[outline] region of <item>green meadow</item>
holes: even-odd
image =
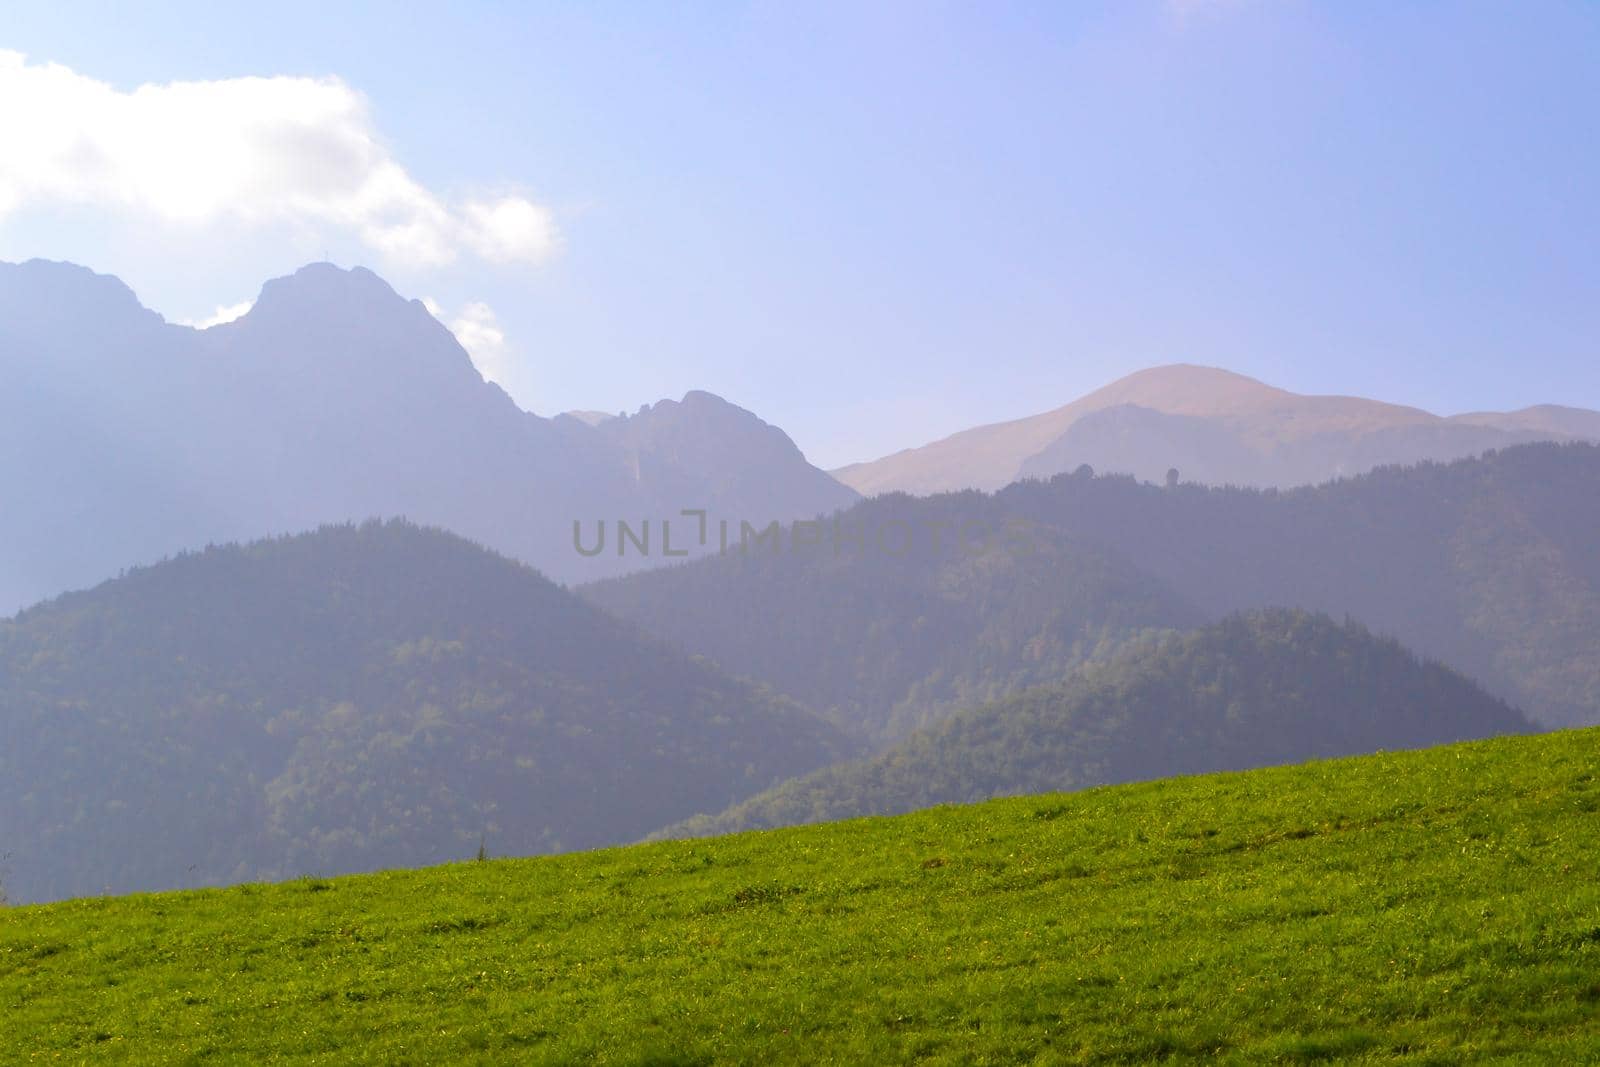
[[[1600,1049],[1600,728],[1302,765],[939,808],[900,816],[573,854],[204,891],[81,900],[0,910],[0,1057],[16,1063],[517,1063],[700,1064],[762,1062],[1111,1063],[1220,1057],[1223,1061],[1598,1062]]]

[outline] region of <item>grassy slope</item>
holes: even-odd
[[[1520,1052],[1537,1061],[1584,1062],[1600,1057],[1600,792],[1600,729],[1096,790],[703,841],[673,842],[577,855],[169,895],[86,900],[0,912],[0,1044],[19,1060],[211,1059],[436,1062],[444,1059],[637,1063],[922,1059],[979,1063],[1133,1060],[1221,1051],[1242,1059],[1371,1056],[1441,1063]]]

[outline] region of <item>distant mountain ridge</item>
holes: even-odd
[[[857,495],[808,463],[784,432],[706,392],[624,419],[542,418],[520,410],[498,387],[484,381],[454,337],[417,301],[404,300],[371,271],[314,264],[266,284],[248,314],[204,331],[166,323],[119,281],[67,263],[0,264],[0,480],[8,498],[0,522],[0,613],[187,548],[375,516],[403,515],[467,535],[569,582],[662,562],[662,556],[584,557],[574,550],[574,522],[659,521],[686,508],[723,508],[754,523],[808,517],[847,506]]]
[[[1178,364],[1139,371],[1062,407],[1028,418],[973,428],[932,443],[833,471],[836,477],[865,495],[893,491],[921,494],[974,488],[991,492],[1021,478],[1045,478],[1086,465],[1107,473],[1128,473],[1147,481],[1160,481],[1175,467],[1184,479],[1205,484],[1284,488],[1358,474],[1381,465],[1458,458],[1512,445],[1545,440],[1600,440],[1600,412],[1546,405],[1507,413],[1476,413],[1443,418],[1415,408],[1352,397],[1299,395],[1223,369]]]

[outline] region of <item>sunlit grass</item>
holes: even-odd
[[[197,1061],[714,1063],[771,1061],[1022,1063],[1141,1061],[1206,1056],[1289,1061],[1366,1058],[1436,1063],[1507,1057],[1572,1064],[1600,1059],[1600,785],[1593,779],[1600,729],[1235,774],[1143,784],[725,838],[225,890],[78,901],[0,911],[0,1048],[16,1062]]]

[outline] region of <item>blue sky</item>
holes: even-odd
[[[107,100],[156,82],[227,83],[246,76],[334,78],[365,110],[379,164],[404,173],[403,210],[430,218],[431,256],[395,237],[392,200],[355,222],[331,208],[274,214],[269,187],[253,214],[195,211],[117,193],[124,173],[161,174],[124,158],[92,192],[60,192],[61,170],[10,178],[0,163],[0,258],[65,257],[120,276],[169,319],[196,320],[252,297],[262,281],[315,258],[368,265],[470,332],[509,392],[530,410],[625,409],[698,387],[718,392],[786,428],[814,461],[827,466],[873,457],[975,424],[1043,411],[1140,367],[1177,360],[1226,366],[1299,391],[1366,394],[1446,412],[1547,402],[1600,406],[1600,4],[1157,2],[1142,4],[438,5],[165,5],[137,15],[110,5],[8,5],[0,46],[109,86]],[[474,223],[500,205],[528,224],[524,241],[500,248]],[[208,144],[205,117],[172,134]]]

